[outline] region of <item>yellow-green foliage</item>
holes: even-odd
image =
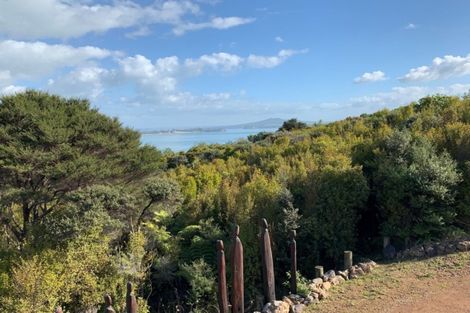
[[[106,237],[88,236],[84,238],[77,238],[64,250],[45,250],[29,258],[22,258],[12,267],[9,291],[1,302],[7,312],[52,312],[57,305],[62,305],[72,312],[94,307],[102,301],[102,297],[107,288],[107,276],[116,270],[112,263],[109,251],[109,241]]]

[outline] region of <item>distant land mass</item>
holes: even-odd
[[[259,121],[246,123],[233,125],[223,126],[204,127],[184,128],[178,129],[156,130],[141,130],[140,132],[143,134],[168,133],[179,133],[202,132],[220,132],[229,129],[269,129],[278,128],[282,126],[284,120],[280,118],[269,118]]]

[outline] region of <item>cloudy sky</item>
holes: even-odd
[[[404,104],[431,93],[462,94],[470,89],[470,0],[400,0],[388,1],[366,0],[292,1],[254,0],[183,0],[0,0],[0,94],[9,94],[31,87],[67,96],[86,97],[105,114],[119,117],[124,124],[139,129],[223,125],[258,120],[270,117],[296,117],[307,121],[332,120]]]

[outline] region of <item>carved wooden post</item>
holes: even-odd
[[[55,309],[54,313],[63,313],[62,307],[61,306],[57,306],[56,311]]]
[[[109,294],[104,296],[105,306],[106,306],[105,309],[104,313],[116,313],[116,312],[112,306],[112,300]]]
[[[323,266],[315,266],[315,277],[317,278],[321,278],[324,274]]]
[[[233,237],[232,258],[232,299],[231,303],[232,307],[232,313],[244,313],[244,288],[243,265],[243,248],[242,243],[239,238],[239,226],[237,225],[235,229]]]
[[[126,306],[126,312],[129,313],[137,313],[138,309],[136,298],[132,291],[132,283],[128,281],[127,286]]]
[[[260,238],[261,244],[262,266],[263,274],[263,280],[265,300],[268,303],[272,303],[276,300],[275,291],[275,286],[274,271],[271,244],[270,236],[266,219],[262,218],[260,223],[261,229],[261,234]]]
[[[344,251],[344,269],[347,270],[351,268],[353,264],[353,256],[352,251]]]
[[[297,231],[293,230],[290,233],[290,245],[289,243],[290,251],[291,264],[290,271],[291,276],[290,279],[290,290],[291,294],[296,294],[297,292],[297,257],[296,236],[296,232]]]
[[[219,313],[228,313],[228,297],[227,293],[226,274],[226,267],[225,260],[224,245],[222,240],[218,240],[216,244],[217,252],[217,257],[218,279],[218,293]]]

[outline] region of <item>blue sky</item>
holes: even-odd
[[[119,117],[124,124],[139,129],[225,125],[276,117],[286,118],[295,117],[308,121],[331,120],[406,104],[428,94],[437,93],[460,95],[470,89],[470,2],[466,0],[362,1],[339,0],[321,1],[239,1],[193,0],[179,1],[129,0],[125,1],[69,0],[0,0],[0,93],[7,94],[30,88],[36,88],[67,96],[86,97],[105,114]]]

